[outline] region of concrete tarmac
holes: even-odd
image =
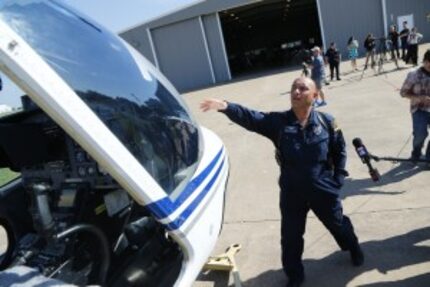
[[[353,138],[360,137],[371,153],[380,156],[409,157],[412,143],[412,126],[408,100],[400,97],[399,90],[408,72],[414,70],[411,66],[400,63],[401,69],[397,70],[392,62],[384,64],[384,73],[377,75],[369,68],[361,78],[362,72],[351,72],[349,60],[341,64],[341,81],[332,81],[329,86],[324,87],[328,105],[319,109],[334,115],[345,136],[348,156],[347,168],[350,174],[342,191],[344,211],[352,220],[366,256],[364,266],[354,268],[350,262],[349,253],[340,251],[332,237],[311,211],[308,216],[303,257],[306,275],[305,287],[335,287],[339,286],[384,287],[409,287],[430,286],[430,172],[424,165],[399,164],[387,162],[374,163],[382,175],[382,181],[375,183],[370,179],[366,166],[361,163],[351,143]],[[274,148],[271,142],[234,124],[223,115],[215,112],[202,113],[197,106],[205,98],[212,97],[240,103],[248,107],[263,111],[282,110],[289,109],[289,91],[292,81],[302,72],[298,69],[266,75],[240,79],[230,83],[185,94],[185,99],[199,122],[217,133],[225,143],[230,157],[231,168],[226,205],[224,226],[214,254],[222,253],[227,246],[238,242],[243,246],[236,258],[243,286],[255,287],[270,286],[285,286],[287,281],[282,270],[280,258],[280,222],[278,176],[279,170],[274,158]],[[216,286],[234,286],[231,276],[221,272],[209,272],[200,276],[193,287]],[[420,46],[421,57],[426,48],[430,48],[430,44]],[[359,68],[363,68],[364,59],[359,59]]]

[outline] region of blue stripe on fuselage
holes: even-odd
[[[196,177],[186,186],[184,190],[175,201],[172,202],[169,197],[165,197],[159,200],[145,206],[152,211],[155,217],[159,220],[167,217],[171,214],[176,210],[189,198],[207,177],[211,172],[219,161],[223,151],[222,147],[217,154],[207,167]],[[170,225],[177,227],[171,229],[177,229],[189,216],[202,200],[209,190],[218,176],[222,166],[224,165],[224,158],[223,161],[218,169],[210,181],[189,206],[177,219],[168,225],[171,230]],[[205,189],[210,188],[207,190]]]
[[[207,194],[208,194],[219,175],[225,163],[225,162],[224,158],[222,162],[215,173],[209,182],[193,201],[175,220],[168,224],[167,223],[167,228],[170,230],[174,230],[179,228],[188,218],[191,214],[196,208]]]

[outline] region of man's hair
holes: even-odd
[[[427,61],[430,62],[430,49],[427,49],[427,50],[424,55],[423,61]]]
[[[408,24],[408,22],[406,21],[404,21],[403,24]]]

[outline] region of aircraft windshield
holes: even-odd
[[[20,1],[3,1],[0,5],[0,18],[25,40],[75,91],[91,108],[158,182],[168,194],[180,189],[195,170],[199,154],[199,131],[181,99],[170,92],[146,67],[145,61],[114,35],[98,25],[87,20],[74,11],[54,1],[24,0]]]

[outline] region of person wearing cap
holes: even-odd
[[[321,54],[321,51],[319,47],[315,46],[311,50],[313,54],[313,60],[310,66],[311,68],[311,79],[315,82],[318,93],[320,100],[316,99],[315,104],[317,107],[326,105],[325,97],[324,93],[322,89],[323,85],[325,82],[325,69],[324,60]]]
[[[409,72],[401,88],[400,92],[401,96],[410,99],[410,110],[412,115],[413,137],[411,159],[414,160],[420,159],[422,152],[422,148],[428,135],[428,128],[430,124],[430,48],[425,52],[422,66],[414,71]],[[425,153],[425,158],[430,160],[430,144],[428,144]]]
[[[349,218],[343,215],[342,206],[339,194],[345,178],[348,174],[345,169],[346,157],[345,142],[341,131],[331,115],[316,111],[313,106],[318,94],[315,84],[310,78],[302,77],[295,79],[291,87],[291,110],[279,112],[261,112],[249,109],[241,105],[217,99],[207,99],[201,103],[200,108],[204,111],[215,110],[223,113],[231,120],[248,130],[261,135],[271,140],[276,149],[276,158],[280,167],[280,179],[281,241],[283,269],[289,279],[287,287],[300,287],[305,278],[302,256],[304,248],[304,235],[307,214],[311,209],[332,235],[341,249],[349,251],[353,265],[358,266],[362,265],[365,260],[352,224]]]

